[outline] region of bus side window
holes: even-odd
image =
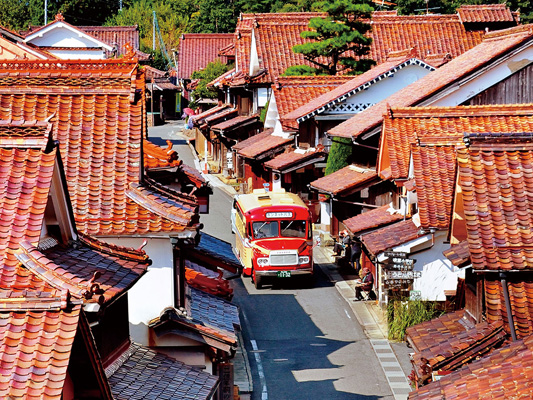
[[[307,221],[307,233],[308,231],[307,239],[309,240],[313,239],[313,226],[311,221]]]

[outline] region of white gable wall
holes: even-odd
[[[379,102],[414,82],[420,79],[432,71],[419,65],[415,64],[406,66],[390,76],[386,77],[381,80],[370,85],[368,89],[361,90],[337,105],[325,111],[323,115],[354,114],[360,112],[372,105]]]
[[[147,271],[134,285],[128,292],[130,331],[131,339],[143,345],[150,346],[148,322],[159,315],[165,308],[174,306],[173,279],[173,256],[171,240],[167,237],[153,238],[147,239],[147,244],[143,249],[152,261]],[[108,240],[104,238],[99,238],[122,246],[137,248],[142,245],[144,238],[113,237]]]
[[[456,84],[451,87],[439,95],[434,96],[426,102],[420,105],[445,106],[452,106],[459,105],[470,99],[492,86],[504,80],[519,70],[525,67],[533,62],[533,43],[529,43],[526,47],[514,53],[511,57],[484,71],[472,74],[469,78],[467,78],[465,83]]]
[[[100,49],[94,50],[59,50],[47,49],[48,52],[61,59],[68,60],[100,60],[105,59],[105,55],[104,51]]]

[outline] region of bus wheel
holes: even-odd
[[[261,276],[257,276],[254,271],[253,275],[254,279],[254,285],[257,290],[261,289],[262,287],[262,278]]]

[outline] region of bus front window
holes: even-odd
[[[306,221],[298,220],[294,220],[292,221],[280,221],[281,233],[281,237],[289,237],[306,238]]]
[[[278,221],[265,221],[263,222],[253,222],[252,226],[255,239],[266,238],[278,237]]]

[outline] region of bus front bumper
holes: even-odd
[[[255,270],[256,276],[267,277],[285,277],[300,276],[313,275],[313,270],[311,266],[310,268],[306,268],[291,270]]]

